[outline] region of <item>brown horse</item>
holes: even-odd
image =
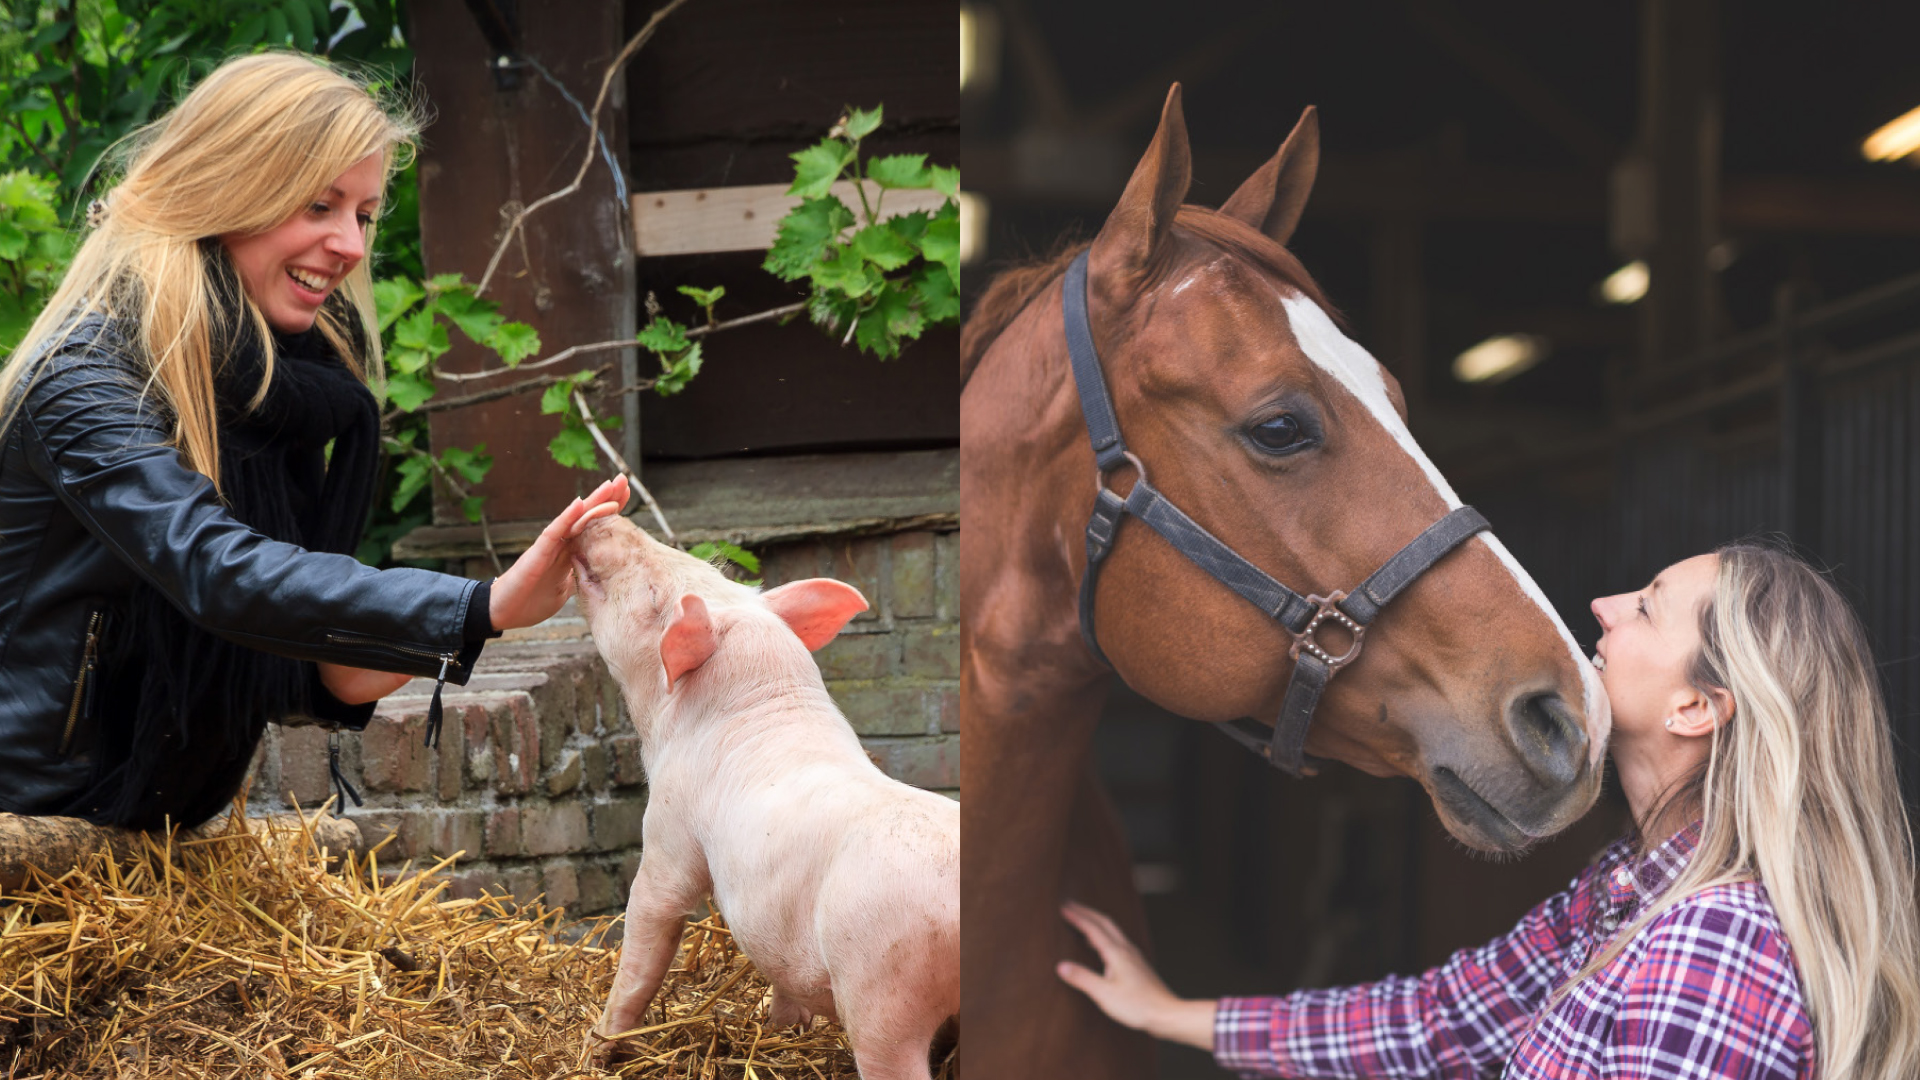
[[[1111,913],[1139,941],[1145,925],[1116,818],[1090,770],[1090,743],[1110,672],[1083,642],[1075,598],[1087,562],[1082,540],[1096,491],[1094,461],[1069,365],[1059,281],[1072,251],[1054,262],[1004,273],[981,297],[962,334],[963,1009],[970,1038],[968,1073],[993,1079],[1150,1076],[1152,1048],[1107,1020],[1052,973],[1060,958],[1093,959],[1057,913],[1069,896]],[[1126,439],[1167,498],[1256,566],[1303,594],[1350,589],[1460,502],[1407,433],[1397,382],[1333,323],[1319,289],[1282,245],[1298,220],[1318,164],[1317,122],[1309,109],[1279,151],[1217,211],[1183,205],[1191,167],[1177,84],[1152,142],[1090,250],[1087,291],[1092,332]],[[1596,676],[1540,592],[1491,533],[1478,534],[1436,564],[1378,616],[1359,658],[1327,687],[1306,742],[1308,753],[1422,783],[1451,833],[1478,850],[1513,851],[1578,819],[1596,798],[1609,715]],[[1097,637],[1115,673],[1163,708],[1204,721],[1275,717],[1291,671],[1288,633],[1137,521],[1124,523],[1098,584]],[[1107,480],[1124,493],[1130,467]]]

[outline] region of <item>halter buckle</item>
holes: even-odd
[[[1289,651],[1289,657],[1297,661],[1303,649],[1327,665],[1329,675],[1352,662],[1360,654],[1367,626],[1357,622],[1336,606],[1349,595],[1344,591],[1337,590],[1328,596],[1308,596],[1306,601],[1316,607],[1316,612],[1305,627],[1294,636],[1294,641]],[[1318,643],[1315,636],[1318,628],[1330,618],[1351,634],[1351,643],[1343,654],[1334,656]]]
[[[1147,477],[1147,471],[1142,461],[1131,450],[1123,451],[1124,461],[1136,471],[1138,481],[1145,481]],[[1111,491],[1106,482],[1108,474],[1119,467],[1117,463],[1112,469],[1102,469],[1096,462],[1095,475],[1096,491]],[[1119,496],[1119,492],[1115,492],[1115,496]]]

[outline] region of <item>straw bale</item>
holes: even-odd
[[[341,873],[329,873],[311,816],[297,826],[248,826],[239,810],[208,835],[138,833],[139,847],[118,859],[101,850],[58,877],[33,870],[22,887],[0,891],[0,1074],[17,1080],[165,1076],[319,1078],[654,1078],[844,1080],[857,1075],[842,1034],[832,1023],[778,1031],[764,1028],[770,992],[716,915],[689,924],[666,985],[617,1064],[604,1061],[588,1038],[618,963],[617,919],[568,922],[561,911],[493,896],[448,899],[447,860],[423,870],[380,868],[380,849],[348,855]],[[957,1051],[947,1052],[935,1075],[950,1080],[958,1075]]]
[[[0,890],[18,890],[27,880],[30,867],[55,877],[86,862],[90,855],[103,852],[122,862],[142,849],[138,831],[100,826],[79,818],[26,816],[0,812]],[[337,857],[349,851],[363,851],[361,833],[353,820],[325,814],[308,820],[318,843]],[[250,818],[248,828],[260,830],[278,827],[300,828],[293,819],[282,817],[275,826],[274,819]],[[190,831],[190,837],[213,835],[227,830],[227,821],[219,820]]]

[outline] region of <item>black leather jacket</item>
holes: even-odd
[[[80,322],[25,388],[23,404],[0,438],[0,811],[52,813],[88,782],[92,764],[74,748],[86,745],[91,724],[85,683],[106,614],[125,601],[138,579],[148,582],[204,628],[238,644],[299,659],[434,677],[448,659],[448,680],[464,684],[480,649],[466,635],[475,581],[417,569],[374,570],[348,556],[313,552],[266,538],[230,516],[208,481],[167,444],[168,424],[151,400],[141,403],[143,383],[129,343],[109,325],[94,317]],[[372,710],[358,709],[359,727]]]

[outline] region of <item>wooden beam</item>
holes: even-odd
[[[844,453],[686,461],[656,461],[649,465],[648,483],[678,537],[687,543],[721,540],[752,548],[821,537],[871,535],[922,529],[951,530],[959,525],[958,450],[950,449],[919,451]],[[395,557],[404,559],[471,558],[486,552],[479,528],[470,524],[419,527],[395,544]],[[528,522],[493,526],[491,537],[499,552],[518,554],[530,545],[544,523]],[[655,529],[644,510],[630,519],[643,528]]]
[[[1307,212],[1309,220],[1372,220],[1410,207],[1426,220],[1603,223],[1608,214],[1608,177],[1602,172],[1495,165],[1432,163],[1410,173],[1403,161],[1325,153]],[[1920,236],[1920,174],[1898,170],[1875,176],[1736,175],[1723,177],[1718,199],[1721,227],[1726,233],[1755,232],[1797,235]],[[967,187],[1006,207],[1048,207],[1104,213],[1118,197],[1124,174],[1108,194],[1095,200],[1074,192],[1024,190],[1019,183],[1011,143],[968,143],[966,155]],[[1272,152],[1201,152],[1194,154],[1194,173],[1220,199],[1269,158]],[[1205,203],[1208,197],[1196,189],[1195,201]]]
[[[773,245],[779,221],[802,200],[786,194],[789,184],[772,184],[635,193],[631,198],[636,256],[643,257],[721,252],[763,250]],[[882,218],[924,210],[932,213],[943,205],[947,197],[938,192],[923,190],[896,190],[882,194],[877,185],[867,182],[866,191],[868,201],[880,200]],[[835,184],[831,192],[857,214],[861,201],[852,181]]]

